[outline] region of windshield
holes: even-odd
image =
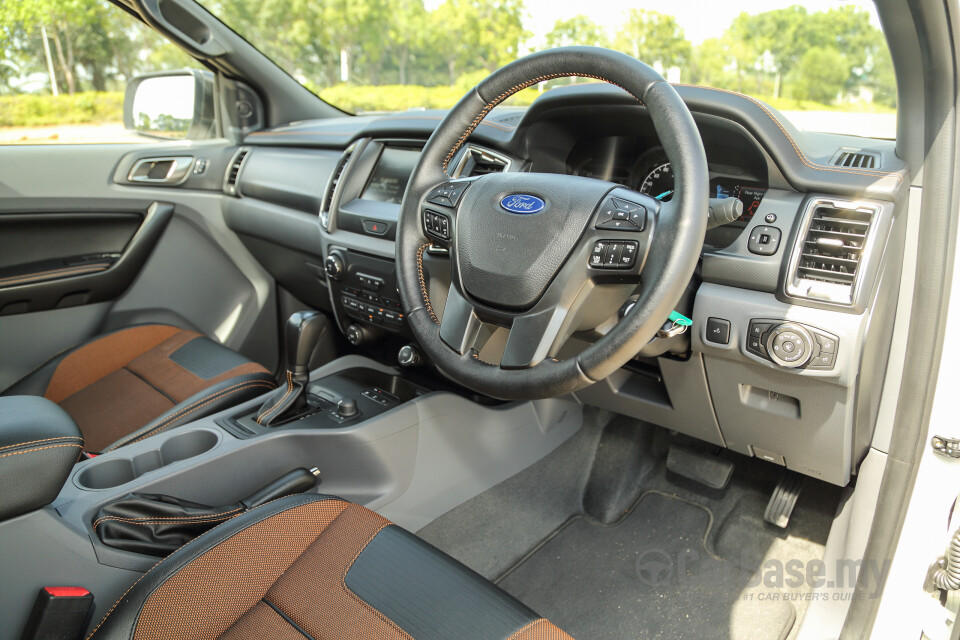
[[[745,93],[771,104],[802,129],[894,138],[896,89],[891,60],[871,0],[818,0],[801,5],[777,0],[674,0],[668,3],[619,0],[592,3],[586,15],[583,4],[546,0],[202,0],[205,6],[321,98],[350,113],[361,113],[451,107],[470,88],[495,69],[527,53],[546,48],[570,45],[598,45],[623,51],[653,66],[672,82],[703,85]],[[534,87],[512,98],[511,105],[526,105],[550,87],[584,80],[561,79]]]

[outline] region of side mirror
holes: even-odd
[[[126,129],[147,137],[169,140],[197,140],[217,137],[215,110],[215,92],[214,73],[204,70],[187,69],[152,73],[136,77],[127,85],[124,103],[124,124]]]

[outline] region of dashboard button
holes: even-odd
[[[834,337],[817,333],[815,336],[820,348],[820,352],[835,353],[837,348],[837,341]]]
[[[387,233],[389,229],[389,224],[383,222],[370,220],[363,220],[362,225],[365,233],[372,235],[381,236]]]
[[[731,324],[729,320],[712,317],[707,319],[705,333],[707,341],[724,345],[729,344],[729,337]]]
[[[752,229],[748,241],[748,249],[750,252],[758,255],[767,256],[775,254],[778,250],[781,238],[781,232],[778,228],[764,225],[760,225]]]

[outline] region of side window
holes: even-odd
[[[206,126],[195,127],[194,92],[211,78],[210,72],[196,70],[197,62],[161,36],[107,0],[0,0],[0,144],[56,144],[149,142],[151,138],[178,139],[209,136],[213,130],[212,113]],[[133,113],[124,124],[124,95],[131,83],[138,83]],[[139,77],[163,71],[184,70],[182,74],[151,78]]]

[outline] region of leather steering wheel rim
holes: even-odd
[[[709,185],[708,167],[700,135],[688,108],[670,84],[649,66],[625,54],[595,47],[567,47],[534,53],[495,71],[461,99],[445,117],[426,144],[408,183],[397,231],[397,263],[398,287],[411,331],[430,359],[451,379],[475,391],[503,399],[539,399],[572,393],[607,377],[634,357],[654,336],[674,308],[697,267],[706,229]],[[648,257],[642,268],[642,287],[634,307],[608,333],[575,357],[560,361],[548,358],[533,367],[510,369],[481,362],[475,350],[459,353],[440,339],[440,320],[432,307],[422,264],[424,250],[430,242],[421,225],[421,207],[428,192],[451,178],[446,168],[480,121],[494,108],[516,92],[549,79],[571,76],[588,77],[619,86],[647,107],[659,140],[675,172],[675,189],[672,199],[660,207]]]

